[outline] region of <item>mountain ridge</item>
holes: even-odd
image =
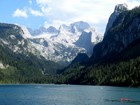
[[[105,32],[104,36],[106,36],[106,35],[108,31],[112,26],[117,17],[121,14],[120,13],[124,12],[128,10],[128,8],[127,4],[123,3],[125,4],[119,4],[115,6],[114,11],[110,16],[108,20],[108,21]]]
[[[92,29],[88,23],[81,21],[70,24],[69,26],[62,24],[57,31],[58,33],[52,35],[52,33],[49,34],[48,32],[46,33],[35,35],[31,35],[34,37],[29,37],[29,39],[31,39],[32,44],[34,44],[34,48],[35,47],[40,51],[41,55],[43,55],[46,59],[51,60],[55,62],[62,63],[62,62],[67,65],[79,54],[77,53],[85,53],[89,55],[87,56],[91,56],[92,52],[92,50],[95,44],[96,44],[102,40],[102,35],[101,35],[96,32],[95,33],[95,29]],[[47,45],[46,46],[42,43],[47,43]],[[89,37],[89,32],[92,35],[90,36]],[[79,45],[78,43],[84,43]],[[35,42],[37,42],[38,40],[38,43],[34,43]],[[46,53],[49,52],[49,54]],[[87,40],[88,38],[88,42]],[[84,40],[81,40],[82,39]],[[86,45],[87,44],[89,45]]]

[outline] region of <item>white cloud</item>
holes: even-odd
[[[35,10],[34,11],[31,7],[30,9],[30,13],[35,16],[44,16],[42,12]]]
[[[63,24],[69,25],[71,23],[68,23],[66,24],[65,20],[63,21],[58,20],[54,20],[50,23],[49,24],[46,20],[44,23],[44,27],[48,28],[49,26],[53,26],[57,28],[57,30],[60,26],[61,25]]]
[[[129,2],[127,3],[129,7],[129,9],[131,9],[135,7],[136,6],[140,6],[140,1],[138,0],[129,0]]]
[[[45,5],[48,4],[49,0],[36,0],[37,4],[41,5]]]
[[[17,10],[13,13],[13,17],[21,17],[28,18],[28,16],[26,10],[25,10],[15,9]]]
[[[29,0],[29,4],[31,5],[32,4],[32,0]]]
[[[104,32],[108,19],[111,14],[114,10],[115,5],[122,3],[127,3],[129,7],[129,9],[132,9],[134,6],[139,5],[140,5],[140,1],[136,0],[104,0],[106,1],[100,0],[54,0],[56,1],[48,0],[36,0],[38,4],[45,4],[47,5],[42,5],[40,6],[42,11],[45,15],[47,17],[46,19],[47,23],[53,25],[57,25],[57,26],[64,23],[67,24],[72,23],[70,22],[81,21],[85,21],[94,26],[92,26],[99,29],[96,29],[102,33]],[[103,26],[98,26],[101,25]]]

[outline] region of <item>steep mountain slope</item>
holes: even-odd
[[[80,63],[86,63],[89,59],[89,57],[84,53],[79,53],[75,59],[71,62],[71,65],[77,63],[77,62]]]
[[[82,32],[82,33],[78,40],[74,43],[76,46],[84,48],[87,52],[87,56],[88,55],[92,54],[93,44],[91,41],[91,37],[92,33],[91,32],[87,33],[88,32]]]
[[[104,57],[109,58],[107,57],[111,57],[111,55],[115,55],[116,53],[116,55],[127,48],[132,42],[134,42],[140,38],[139,26],[140,16],[139,18],[140,11],[139,13],[140,8],[138,7],[130,11],[127,11],[119,15],[119,16],[114,22],[112,27],[108,32],[106,36],[104,37],[103,41],[94,48],[94,52],[92,57],[94,60],[98,60]]]
[[[36,72],[38,73],[39,71],[41,75],[41,72],[46,74],[47,73],[52,74],[50,73],[55,73],[58,68],[59,70],[59,65],[51,61],[49,61],[42,57],[43,56],[39,54],[41,53],[34,47],[30,41],[24,38],[27,34],[25,36],[25,34],[21,27],[20,27],[16,25],[0,23],[0,42],[1,54],[0,59],[1,65],[8,65],[8,67],[12,67],[23,72],[25,72],[25,76],[26,74],[26,70],[28,75],[28,71],[32,70],[32,72],[31,74]],[[33,71],[34,70],[36,71]]]
[[[38,38],[36,39],[31,39],[33,46],[37,48],[38,51],[40,51],[40,54],[45,58],[48,60],[54,61],[60,64],[65,65],[69,64],[70,61],[76,56],[78,52],[85,52],[84,49],[76,47],[77,46],[71,45],[66,45],[63,43],[61,43],[49,40],[50,39]]]
[[[106,28],[105,35],[106,37],[106,35],[108,32],[108,31],[112,26],[117,17],[121,14],[120,13],[124,12],[128,10],[127,8],[128,8],[127,4],[118,4],[117,6],[116,4],[114,11],[109,18]]]
[[[33,47],[31,45],[28,40],[27,40],[23,38],[24,34],[23,30],[18,26],[17,25],[7,24],[1,23],[0,26],[0,44],[4,46],[6,46],[12,50],[13,52],[17,53],[21,53],[28,54],[26,53],[30,52],[35,54],[38,53],[36,49]]]
[[[64,24],[59,27],[59,30],[55,31],[57,30],[53,27],[49,27],[45,32],[40,29],[39,33],[43,32],[41,33],[43,34],[39,34],[33,37],[29,37],[30,41],[31,41],[33,46],[39,51],[42,56],[48,60],[50,60],[66,66],[67,65],[79,54],[77,53],[85,53],[89,56],[91,56],[93,50],[92,50],[95,44],[96,44],[102,40],[102,36],[100,34],[96,33],[94,29],[90,27],[90,26],[88,23],[81,21],[70,24],[69,26],[65,25]]]

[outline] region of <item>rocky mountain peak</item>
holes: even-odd
[[[88,23],[83,21],[77,21],[79,22],[75,22],[69,25],[66,25],[64,24],[60,26],[59,31],[60,33],[67,32],[75,34],[80,32],[87,31],[88,29],[92,29]],[[94,30],[94,29],[93,28],[93,30]],[[88,32],[89,32],[90,31],[88,31]]]
[[[85,49],[86,49],[86,51],[87,55],[91,56],[93,50],[92,37],[91,39],[92,35],[92,32],[86,33],[88,32],[82,32],[81,36],[79,38],[75,43],[76,46],[81,47]]]
[[[50,33],[51,34],[58,33],[58,31],[55,27],[51,26],[50,26],[47,28],[43,26],[39,27],[39,28],[34,30],[30,28],[28,28],[29,32],[32,33],[30,34],[34,36],[39,35],[45,33]]]
[[[128,10],[128,8],[127,4],[118,4],[117,6],[116,4],[114,11],[109,18],[106,28],[106,30],[104,35],[105,37],[108,31],[112,26],[114,22],[119,15],[121,13]]]
[[[70,24],[71,29],[75,30],[73,29],[77,30],[76,29],[79,31],[82,31],[91,27],[90,26],[87,22],[81,21],[80,21]]]
[[[124,11],[128,10],[128,6],[125,2],[124,4],[119,4],[115,6],[115,8],[114,12],[119,13],[123,12]]]
[[[69,31],[69,26],[68,26],[64,24],[62,24],[59,28],[59,33],[67,31]]]
[[[58,31],[55,27],[51,26],[50,26],[45,30],[49,33],[57,33]]]

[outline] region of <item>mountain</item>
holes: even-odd
[[[77,32],[80,31],[80,32],[90,28],[90,25],[87,23],[82,21],[78,21],[80,22],[77,22],[70,24],[70,31],[74,33],[76,33],[77,30]]]
[[[87,47],[92,49],[94,44],[101,40],[100,35],[96,35],[96,32],[85,22],[77,22],[75,23],[74,23],[69,26],[64,25],[60,26],[59,30],[51,26],[48,28],[40,27],[38,30],[32,31],[36,34],[32,35],[31,34],[31,29],[25,27],[12,24],[0,23],[0,49],[1,53],[0,58],[0,78],[4,78],[1,82],[7,83],[8,82],[31,82],[42,82],[42,78],[45,82],[49,81],[50,76],[47,75],[53,75],[60,71],[59,70],[63,68],[71,62],[78,54],[79,53],[87,53],[89,49],[87,51],[86,46],[87,45],[82,44],[81,42],[85,43],[86,42],[88,46]],[[94,40],[98,37],[96,42],[92,44],[92,33],[97,36],[93,36]],[[80,46],[80,42],[81,44],[83,46]],[[87,25],[86,27],[83,25]]]
[[[134,42],[140,38],[139,33],[139,9],[138,7],[134,9],[133,10],[124,12],[120,14],[116,20],[114,21],[113,25],[108,32],[101,43],[94,47],[94,52],[92,57],[94,60],[98,60],[104,57],[104,58],[108,58],[112,56],[116,55],[126,49],[130,44]]]
[[[39,29],[32,30],[34,29],[28,28],[27,28],[31,35],[36,36],[36,35],[40,35],[44,33],[53,34],[57,34],[58,32],[58,31],[55,27],[51,26],[47,28],[44,27],[40,27]]]
[[[35,35],[35,36],[31,33],[33,37],[28,37],[28,38],[32,43],[33,46],[39,51],[42,56],[48,60],[50,60],[60,64],[63,65],[67,66],[78,54],[79,53],[85,53],[89,56],[91,56],[93,50],[92,50],[95,45],[96,44],[102,40],[102,35],[101,35],[96,32],[95,33],[95,29],[91,28],[89,24],[85,22],[81,21],[70,24],[69,26],[65,25],[64,24],[60,26],[58,30],[51,26],[47,29],[46,30],[48,31],[42,31],[42,34]]]
[[[89,61],[84,64],[80,64],[76,63],[72,65],[64,70],[63,71],[63,76],[61,77],[62,83],[75,84],[84,84],[101,85],[130,86],[140,86],[140,64],[139,66],[140,60],[140,49],[139,51],[140,45],[140,7],[137,7],[131,10],[127,10],[120,13],[113,22],[112,26],[109,28],[106,34],[101,42],[94,46],[93,53]]]
[[[46,31],[49,33],[58,33],[58,31],[55,27],[51,26],[49,27],[48,27]]]
[[[37,77],[42,75],[43,74],[55,74],[57,69],[61,66],[56,63],[45,59],[40,53],[32,44],[33,43],[29,41],[31,40],[26,39],[27,35],[25,29],[24,30],[19,26],[11,24],[0,23],[0,53],[1,51],[0,58],[0,66],[1,64],[0,71],[2,75],[7,76],[8,71],[13,73],[7,78],[17,78],[15,77],[17,76],[13,77],[15,75],[22,76],[16,79],[19,79],[24,78],[24,80],[23,81],[28,78],[32,78],[29,76]],[[18,81],[16,82],[21,82],[19,81]],[[6,75],[5,73],[6,71]]]
[[[88,32],[82,32],[81,36],[79,38],[74,44],[79,47],[85,48],[87,52],[88,56],[90,54],[92,54],[93,45],[91,41],[91,37],[92,33],[91,32],[87,33]]]
[[[109,32],[108,31],[112,26],[117,17],[121,14],[120,13],[124,12],[128,10],[128,8],[127,4],[118,4],[117,6],[116,4],[114,11],[109,18],[106,28],[105,35]]]
[[[80,63],[84,63],[88,61],[89,59],[89,57],[84,53],[79,53],[76,57],[71,63],[71,64]]]

